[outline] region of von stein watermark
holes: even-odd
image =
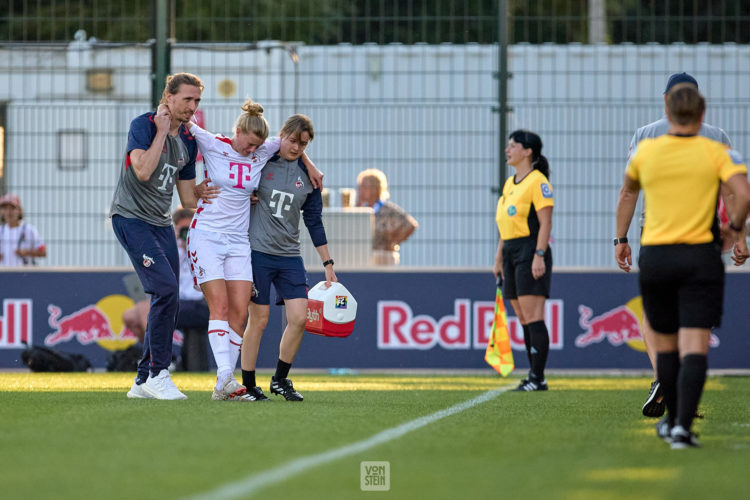
[[[362,461],[360,464],[360,486],[362,491],[390,491],[390,461]]]

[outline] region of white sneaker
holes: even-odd
[[[144,384],[137,384],[135,381],[127,394],[127,398],[136,399],[140,398],[143,399],[151,399],[154,397],[144,390]]]
[[[164,400],[182,400],[187,399],[186,395],[180,392],[173,382],[167,369],[163,369],[156,377],[150,376],[145,383],[141,386],[146,393],[157,399]]]
[[[238,401],[252,401],[246,393],[247,391],[246,387],[238,382],[231,375],[225,382],[221,389],[214,389],[211,399],[219,401],[225,400]]]

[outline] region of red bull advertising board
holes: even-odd
[[[357,368],[488,369],[483,357],[491,328],[494,307],[495,281],[490,271],[405,271],[358,272],[342,270],[336,273],[358,301],[357,320],[353,332],[346,339],[306,335],[294,365],[303,368]],[[66,351],[84,354],[96,368],[103,368],[110,353],[136,343],[134,335],[122,324],[122,312],[133,304],[121,279],[132,271],[124,268],[120,271],[46,272],[0,271],[0,368],[21,368],[20,355],[25,343],[44,345]],[[557,272],[553,274],[551,296],[546,305],[545,319],[550,335],[549,367],[564,369],[650,369],[641,334],[643,311],[636,273],[608,272]],[[738,369],[750,366],[750,274],[745,272],[727,273],[723,324],[712,333],[709,361],[710,368]],[[258,364],[262,369],[275,367],[282,326],[282,309],[273,305],[269,324],[262,341]],[[527,367],[522,330],[510,303],[506,301],[509,332],[517,369],[523,372]],[[323,273],[308,273],[309,284],[324,279]]]

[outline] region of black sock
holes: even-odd
[[[706,379],[707,365],[707,356],[702,354],[688,354],[682,360],[682,364],[677,384],[678,403],[677,424],[689,431],[696,414]]]
[[[256,386],[255,370],[250,371],[242,370],[242,375],[243,385],[247,388],[251,388]]]
[[[531,355],[531,336],[528,325],[522,325],[523,333],[523,337],[527,356],[529,364],[529,373],[531,373],[532,360]]]
[[[273,378],[277,380],[284,379],[282,378],[287,378],[289,371],[291,367],[291,363],[287,363],[279,359],[277,365],[275,374]]]
[[[678,410],[677,405],[677,382],[680,369],[680,363],[678,351],[662,352],[657,353],[657,378],[660,383],[663,396],[663,400],[667,409],[667,420],[670,426],[674,425]]]
[[[530,344],[531,346],[530,353],[532,368],[532,375],[540,382],[544,380],[544,371],[549,351],[549,337],[547,327],[542,320],[527,324],[530,335]]]

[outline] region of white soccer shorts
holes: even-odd
[[[252,282],[251,247],[247,235],[219,233],[197,229],[190,229],[187,243],[188,257],[190,261],[191,273],[198,285],[213,280],[222,279],[228,281],[238,280]]]

